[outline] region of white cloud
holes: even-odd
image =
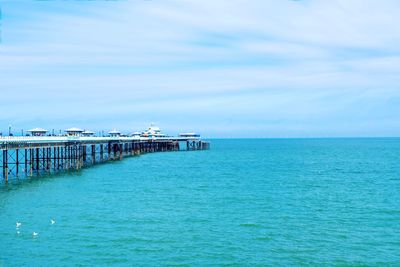
[[[35,2],[29,6],[30,17],[25,20],[21,17],[12,20],[13,15],[25,13],[11,2],[6,3],[3,12],[9,12],[10,21],[4,15],[3,32],[3,43],[0,47],[0,112],[10,121],[29,116],[40,116],[61,117],[68,121],[85,109],[85,117],[92,120],[110,113],[120,115],[129,113],[151,117],[163,117],[169,124],[188,123],[192,118],[182,118],[178,114],[186,110],[204,124],[211,120],[214,124],[198,126],[211,129],[220,123],[231,121],[231,129],[236,129],[251,117],[273,121],[280,120],[282,132],[291,127],[298,130],[295,120],[308,121],[309,130],[317,134],[319,126],[338,123],[337,118],[347,111],[352,119],[352,104],[356,110],[358,102],[372,106],[384,107],[387,101],[399,96],[400,62],[399,58],[400,32],[395,28],[400,22],[398,15],[400,5],[397,1],[260,1],[178,1],[64,2]],[[365,122],[374,117],[369,108],[353,119]],[[262,124],[253,126],[262,129],[267,129]],[[393,126],[397,130],[400,135],[400,126]],[[32,103],[42,103],[31,108]],[[9,113],[10,108],[17,110]]]

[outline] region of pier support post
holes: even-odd
[[[39,148],[36,148],[36,171],[39,172],[40,164],[40,152]]]
[[[80,160],[79,156],[79,152],[80,146],[79,146],[75,144],[73,147],[73,159],[74,163],[73,167],[75,170],[79,169],[79,162],[80,164],[79,158]]]
[[[63,147],[60,146],[59,149],[59,168],[63,169]]]
[[[28,171],[28,158],[27,153],[28,155],[27,150],[29,149],[25,148],[24,151],[24,168],[25,176]]]
[[[80,152],[81,150],[80,159],[80,168],[83,168],[85,166],[85,162],[87,158],[84,160],[83,158],[83,154],[84,150],[86,154],[87,150],[87,146],[85,145],[83,146],[79,146],[81,147]]]
[[[46,148],[42,148],[42,167],[44,171],[46,168]]]
[[[92,164],[95,164],[96,160],[96,149],[95,145],[91,145],[91,148],[92,152],[91,150],[92,154]]]
[[[82,151],[83,153],[83,162],[86,162],[87,158],[87,147],[88,146],[84,145],[80,147],[84,150]]]
[[[78,151],[77,152],[77,168],[78,170],[82,168],[83,166],[84,159],[86,159],[86,146],[78,145],[80,146],[77,146]]]
[[[15,163],[16,169],[16,176],[18,176],[19,172],[19,149],[16,149],[15,151],[16,159]]]
[[[47,150],[47,168],[50,173],[52,169],[52,154],[51,147],[48,147]]]
[[[4,150],[3,151],[3,176],[6,182],[8,182],[8,150],[6,149]]]
[[[70,160],[71,156],[71,148],[72,147],[68,146],[65,148],[66,152],[65,150],[66,154],[66,167],[67,171],[69,169],[71,164]]]
[[[8,169],[8,150],[5,150],[5,157],[3,159],[4,163],[5,175],[5,181],[8,182],[8,174],[9,176]]]
[[[35,150],[31,149],[30,150],[30,154],[29,152],[30,156],[30,163],[29,161],[30,169],[30,177],[32,177],[33,173],[33,161],[34,155],[33,151]]]
[[[60,168],[60,147],[57,147],[57,170],[61,169]]]

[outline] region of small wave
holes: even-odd
[[[255,239],[255,240],[262,241],[270,241],[273,239],[270,237],[258,237],[256,238]]]
[[[258,224],[254,223],[243,223],[238,226],[244,227],[255,228],[262,228],[262,226]]]
[[[135,248],[134,251],[139,252],[161,252],[165,249],[159,248]]]

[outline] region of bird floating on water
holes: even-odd
[[[56,223],[57,222],[53,219],[50,220],[52,221],[50,221],[52,225]]]
[[[33,236],[35,237],[39,235],[38,234],[37,232],[33,232]]]
[[[16,223],[16,228],[19,228],[22,224],[23,223],[17,222]]]

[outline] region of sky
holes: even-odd
[[[129,133],[146,128],[153,121],[168,134],[195,131],[206,137],[353,137],[400,136],[400,1],[344,0],[319,1],[315,0],[126,0],[119,1],[51,0],[0,0],[1,13],[0,30],[0,131],[7,134],[10,124],[15,135],[34,127],[59,130],[74,126],[95,131],[117,129]]]

